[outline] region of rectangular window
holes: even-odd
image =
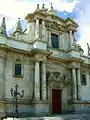
[[[53,48],[58,48],[58,35],[51,33],[51,43]]]
[[[83,85],[87,85],[86,79],[86,75],[84,74],[82,74],[81,77],[81,84]]]
[[[15,63],[15,75],[17,75],[21,76],[21,64]]]

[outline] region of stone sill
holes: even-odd
[[[90,101],[84,100],[68,100],[68,104],[70,105],[71,104],[90,104]]]
[[[23,78],[23,75],[13,75],[13,77],[19,78]]]
[[[78,104],[90,104],[90,99],[89,101],[85,100],[79,100],[81,101],[76,101],[73,103]]]

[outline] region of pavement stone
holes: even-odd
[[[35,117],[21,118],[14,118],[14,120],[90,120],[90,114],[69,114],[65,115],[66,114],[62,115],[57,115],[59,116],[55,115],[56,116],[52,115],[54,116],[42,117]],[[12,118],[8,118],[3,120],[13,120],[13,118],[11,119]]]

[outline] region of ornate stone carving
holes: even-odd
[[[68,64],[68,69],[73,68],[80,68],[80,63],[75,62],[71,62],[73,63]]]
[[[48,72],[47,75],[47,80],[49,83],[54,81],[55,82],[61,82],[65,84],[69,82],[70,82],[71,76],[67,73],[53,72]]]
[[[88,54],[90,57],[90,47],[88,43],[87,42]]]
[[[72,43],[71,46],[72,51],[73,50],[80,51],[84,52],[80,45],[78,44]]]

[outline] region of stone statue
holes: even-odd
[[[90,48],[88,43],[87,42],[88,51],[88,55],[90,55]]]

